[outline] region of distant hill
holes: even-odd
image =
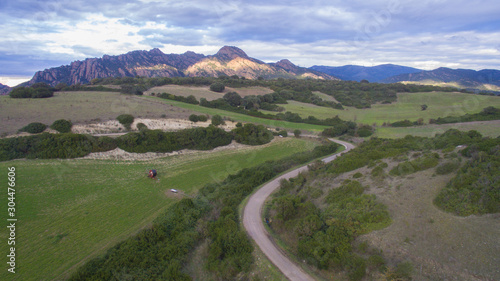
[[[279,62],[270,64],[248,57],[244,51],[236,47],[225,46],[214,55],[207,56],[191,52],[187,52],[183,54],[165,54],[160,50],[156,48],[149,51],[134,51],[121,55],[113,56],[105,55],[101,58],[89,58],[82,61],[75,61],[68,65],[52,68],[37,72],[25,85],[31,85],[38,82],[44,82],[53,86],[59,83],[65,83],[69,85],[90,83],[94,78],[115,77],[133,77],[137,76],[154,77],[176,77],[193,76],[216,77],[222,74],[229,75],[236,75],[251,79],[261,76],[265,78],[304,78],[309,77],[319,79],[338,79],[330,75],[296,66],[288,60],[283,60]]]
[[[408,73],[412,73],[421,72],[422,70],[414,68],[403,66],[391,64],[384,64],[376,66],[369,67],[354,65],[348,65],[336,67],[328,66],[318,66],[316,65],[309,68],[309,69],[322,72],[339,78],[343,80],[360,81],[365,79],[371,82],[379,82],[392,76]]]
[[[9,90],[10,92],[10,87],[6,85],[4,85],[0,83],[0,95],[4,95],[8,94]]]
[[[500,71],[488,69],[478,71],[467,69],[453,69],[441,67],[437,69],[429,71],[422,71],[417,73],[403,74],[391,77],[381,81],[385,83],[406,82],[415,82],[421,84],[445,85],[463,88],[472,88],[486,90],[493,90],[497,91],[500,90]]]

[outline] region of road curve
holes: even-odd
[[[270,261],[291,281],[314,281],[315,279],[306,273],[297,265],[290,260],[271,240],[270,236],[264,226],[264,222],[261,214],[264,203],[268,196],[272,194],[279,186],[280,180],[287,179],[297,176],[299,173],[308,169],[307,164],[280,176],[269,182],[263,186],[250,197],[243,211],[243,224],[247,232]],[[352,144],[346,142],[330,139],[330,140],[343,145],[346,149],[342,152],[322,159],[323,162],[327,163],[334,160],[338,156],[354,148]]]

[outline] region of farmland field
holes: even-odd
[[[303,117],[314,116],[320,119],[330,118],[337,115],[342,119],[370,125],[374,124],[381,125],[385,122],[393,122],[407,119],[411,121],[416,121],[421,117],[427,124],[430,118],[434,118],[450,116],[460,116],[469,113],[478,113],[484,108],[490,106],[500,107],[500,97],[475,95],[460,93],[436,92],[431,92],[427,93],[399,93],[397,102],[390,104],[375,104],[369,109],[358,109],[351,107],[345,107],[345,110],[340,110],[293,101],[289,101],[289,103],[282,106],[288,111],[297,113]],[[428,106],[427,110],[422,111],[420,106],[424,104]]]
[[[90,122],[97,119],[104,121],[111,119],[115,119],[119,114],[131,114],[136,117],[150,117],[159,118],[163,115],[167,118],[182,118],[187,119],[193,112],[188,110],[157,102],[138,96],[125,95],[114,92],[83,92],[55,92],[54,97],[43,99],[13,99],[8,96],[0,96],[0,122],[2,125],[0,128],[0,134],[12,134],[21,128],[32,122],[40,122],[49,125],[56,120],[61,119],[71,120],[73,124]]]
[[[243,168],[253,166],[268,160],[277,159],[300,151],[311,150],[318,142],[305,139],[284,138],[275,140],[268,145],[213,152],[200,152],[145,161],[90,160],[83,159],[63,160],[17,160],[0,163],[0,170],[7,174],[7,167],[16,167],[16,216],[18,220],[16,230],[16,274],[12,280],[45,280],[64,279],[86,261],[104,253],[109,248],[145,227],[173,202],[185,196],[192,196],[206,183],[221,180]],[[145,174],[151,168],[157,169],[159,181],[148,179]],[[7,230],[4,226],[0,233],[0,239],[6,241],[8,236]],[[7,252],[7,243],[1,243],[0,250],[3,254]],[[0,280],[6,280],[7,270],[0,272]],[[7,177],[0,177],[0,184],[6,186]],[[0,195],[1,202],[7,202],[5,192]],[[5,223],[7,214],[2,211],[0,217]],[[180,191],[176,194],[170,192],[171,187]]]

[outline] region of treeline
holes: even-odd
[[[55,91],[56,91],[56,88],[52,87],[45,83],[36,83],[29,87],[17,87],[13,88],[9,95],[12,98],[46,98],[51,97],[53,96]]]
[[[239,227],[238,205],[258,186],[274,177],[278,174],[296,165],[308,162],[318,157],[333,153],[337,150],[338,144],[330,144],[325,146],[316,148],[312,151],[300,153],[280,160],[270,161],[252,168],[246,168],[220,182],[208,184],[201,189],[196,197],[192,199],[184,199],[174,204],[162,215],[155,220],[152,227],[141,231],[140,233],[118,244],[112,248],[104,255],[87,262],[69,280],[120,280],[124,279],[143,280],[192,280],[183,270],[183,268],[188,262],[188,258],[199,244],[208,242],[208,248],[203,268],[221,280],[232,280],[248,271],[254,261],[252,255],[253,247],[244,231]]]
[[[139,153],[150,152],[170,152],[184,149],[207,150],[230,144],[233,139],[241,143],[253,145],[260,145],[270,142],[273,137],[272,133],[264,127],[246,123],[244,126],[237,128],[230,133],[214,126],[203,128],[186,129],[174,132],[163,132],[159,130],[152,130],[144,129],[139,132],[134,132],[115,138],[66,133],[57,134],[43,133],[37,135],[0,139],[0,161],[6,161],[21,158],[33,159],[38,158],[46,159],[57,158],[73,158],[82,157],[94,152],[102,152],[112,150],[118,147],[126,151]]]

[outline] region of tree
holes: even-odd
[[[216,92],[223,92],[225,88],[224,84],[220,82],[216,82],[210,85],[210,90]]]
[[[234,92],[227,92],[223,97],[223,99],[227,101],[231,106],[236,107],[242,104],[243,99],[242,98],[238,93]]]
[[[192,114],[189,116],[189,120],[193,122],[198,122],[199,120],[198,115],[194,114]]]
[[[132,115],[128,114],[123,114],[119,116],[118,115],[117,119],[126,129],[130,130],[132,128],[130,127],[134,120],[134,117]]]
[[[40,133],[44,131],[47,127],[47,125],[37,122],[33,122],[24,127],[19,130],[22,132],[26,132],[34,134]]]
[[[214,115],[213,117],[212,115],[211,123],[212,125],[217,126],[225,124],[223,118],[219,115]]]
[[[297,129],[295,131],[294,129],[294,133],[293,131],[295,137],[298,138],[299,138],[301,134],[301,130]]]
[[[61,119],[54,121],[50,128],[55,130],[61,133],[66,133],[71,132],[72,124],[70,121],[62,119]]]
[[[429,107],[425,104],[424,104],[422,105],[421,106],[421,110],[424,111]]]

